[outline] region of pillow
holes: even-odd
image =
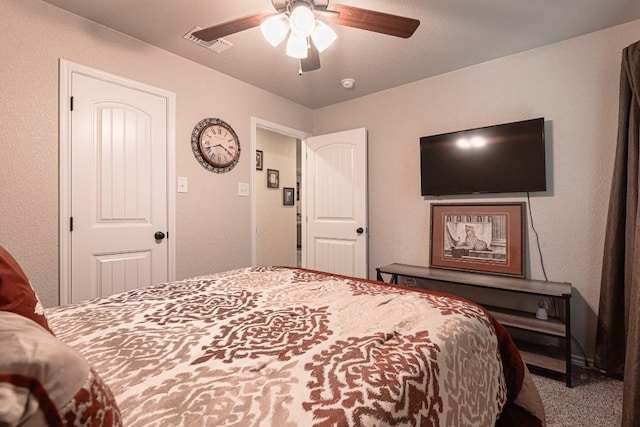
[[[0,356],[0,426],[45,426],[49,425],[122,426],[121,415],[111,391],[81,355],[30,320],[15,313],[0,311],[0,345],[2,349]]]
[[[44,310],[35,292],[25,274],[17,262],[6,249],[0,245],[0,311],[8,311],[16,313],[26,317],[36,322],[53,334],[44,313]]]

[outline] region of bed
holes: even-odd
[[[93,424],[136,426],[447,426],[544,426],[544,411],[531,377],[505,329],[479,306],[454,296],[302,269],[279,267],[252,267],[162,284],[46,311],[46,320],[56,339],[76,352],[88,363],[89,373],[101,380],[102,388],[92,400],[113,401],[111,405],[92,412]],[[69,405],[60,413],[69,418]],[[71,413],[83,405],[72,404]]]

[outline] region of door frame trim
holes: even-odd
[[[301,150],[305,151],[305,139],[313,135],[304,131],[292,128],[273,122],[252,116],[251,119],[251,150],[253,160],[256,156],[257,136],[257,128],[261,128],[302,140]],[[254,189],[251,193],[251,257],[252,266],[257,266],[257,217],[256,178],[256,170],[254,165],[251,169],[250,184],[251,188]],[[304,178],[300,185],[301,185],[302,200],[301,200],[303,212],[305,207],[304,196],[306,193],[304,190]],[[303,237],[306,228],[305,221],[302,221],[302,233]],[[303,172],[305,168],[305,160],[303,155],[302,165]],[[304,249],[303,251],[303,259],[304,257]]]
[[[116,84],[152,94],[166,99],[167,111],[167,229],[171,237],[167,239],[168,249],[168,277],[169,281],[175,280],[176,269],[175,264],[176,233],[175,198],[174,184],[176,180],[175,155],[176,101],[176,94],[166,90],[95,69],[60,58],[59,63],[59,301],[60,305],[70,304],[71,298],[71,236],[70,229],[71,197],[71,122],[72,116],[69,104],[72,92],[72,77],[74,73]]]

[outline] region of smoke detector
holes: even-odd
[[[351,78],[345,78],[341,80],[341,85],[346,89],[352,89],[355,85],[355,79]]]

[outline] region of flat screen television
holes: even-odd
[[[546,191],[545,144],[544,117],[528,120],[423,137],[420,138],[421,191],[423,196],[434,195],[449,195]]]

